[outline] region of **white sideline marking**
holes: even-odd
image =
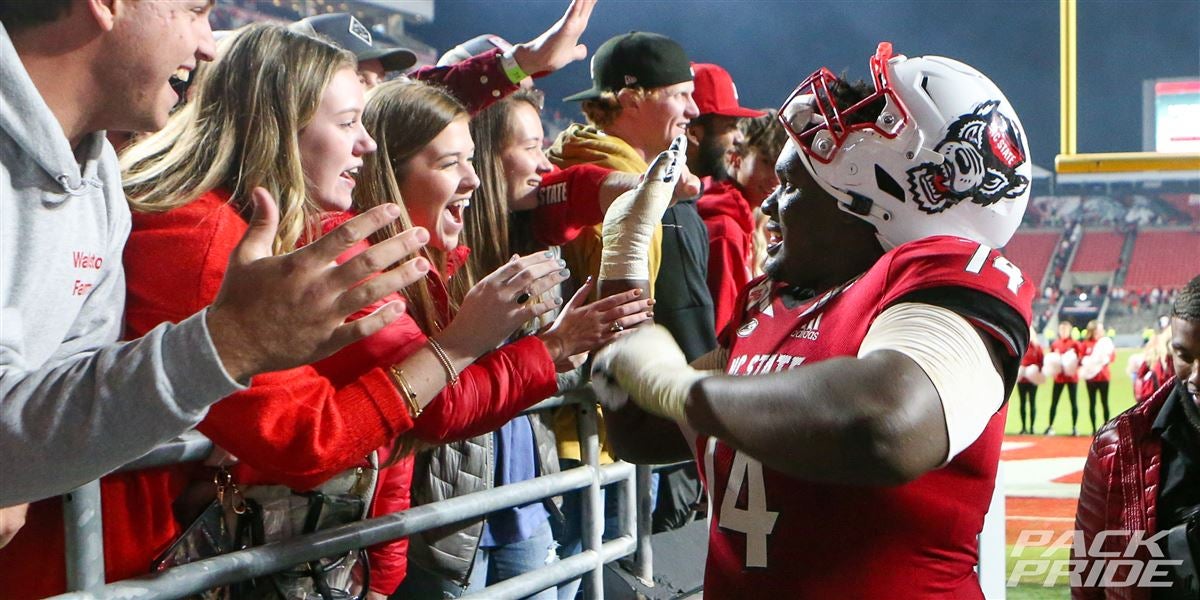
[[[1004,489],[1006,497],[1063,498],[1078,498],[1081,485],[1077,483],[1060,483],[1052,480],[1082,471],[1086,461],[1086,457],[1056,457],[1035,459],[1011,460],[1002,461],[1006,466],[1004,472]]]
[[[1002,444],[1001,451],[1004,452],[1016,450],[1034,446],[1034,442],[1020,442],[1004,441]]]

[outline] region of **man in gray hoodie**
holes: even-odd
[[[421,258],[374,278],[381,265],[391,265],[420,248],[429,234],[416,228],[338,267],[332,260],[345,249],[397,217],[394,206],[372,210],[296,253],[271,257],[279,210],[266,192],[256,189],[251,225],[232,259],[215,303],[177,324],[163,324],[142,338],[120,344],[125,288],[121,257],[131,224],[114,151],[103,130],[144,131],[161,129],[178,97],[171,84],[175,74],[194,69],[199,61],[212,60],[215,51],[208,15],[213,0],[142,2],[126,0],[43,0],[0,4],[0,204],[0,508],[62,493],[119,467],[199,423],[212,403],[243,388],[254,374],[308,364],[378,330],[401,314],[404,307],[391,303],[367,319],[345,325],[344,317],[423,276],[427,266]]]

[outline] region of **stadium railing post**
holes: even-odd
[[[579,404],[579,417],[577,422],[582,462],[593,469],[593,480],[583,497],[582,508],[582,544],[584,550],[599,553],[603,535],[605,510],[602,502],[600,493],[598,428],[595,407],[586,402]],[[600,600],[604,598],[603,583],[603,564],[599,563],[584,579],[584,600]]]
[[[73,591],[90,590],[104,585],[104,557],[100,484],[99,480],[93,480],[62,496],[67,589]]]
[[[653,587],[653,553],[651,541],[652,529],[652,516],[654,503],[651,494],[651,479],[653,468],[647,465],[638,465],[636,469],[637,525],[636,531],[637,541],[637,550],[635,556],[635,574],[641,581],[645,585]]]

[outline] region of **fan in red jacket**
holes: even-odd
[[[1045,435],[1055,435],[1054,424],[1059,400],[1065,388],[1069,399],[1071,410],[1071,435],[1077,435],[1077,419],[1078,415],[1077,390],[1079,358],[1082,354],[1082,347],[1072,336],[1072,324],[1064,320],[1058,324],[1058,338],[1050,343],[1050,353],[1045,358],[1048,368],[1054,379],[1048,425],[1044,432]]]
[[[1020,434],[1034,434],[1034,424],[1036,420],[1036,398],[1037,388],[1046,380],[1042,371],[1044,360],[1044,353],[1036,331],[1031,328],[1030,333],[1030,342],[1022,359],[1017,384],[1021,425]]]
[[[697,201],[697,208],[709,232],[708,284],[713,298],[716,331],[721,332],[727,325],[732,316],[737,293],[760,271],[754,240],[756,233],[755,211],[778,183],[774,170],[775,159],[782,149],[786,136],[775,117],[774,110],[761,117],[741,119],[740,125],[744,138],[736,141],[727,156],[728,180],[719,181],[715,178],[705,186],[704,195]]]
[[[563,306],[558,319],[538,333],[504,345],[501,349],[526,345],[545,346],[542,352],[549,362],[550,387],[532,386],[520,391],[527,396],[536,392],[538,401],[559,391],[553,378],[556,363],[564,372],[579,365],[571,359],[624,335],[624,330],[649,318],[650,298],[640,298],[640,289],[582,306],[592,287],[583,285],[567,303],[557,296],[555,287],[522,283],[523,290],[494,298],[478,290],[490,280],[504,281],[516,258],[500,261],[500,266],[472,286],[472,268],[458,270],[468,250],[461,242],[466,205],[480,183],[471,161],[475,151],[466,110],[451,96],[436,86],[401,80],[384,83],[374,90],[363,114],[364,128],[384,142],[377,154],[364,157],[361,186],[353,195],[353,207],[365,211],[379,205],[394,204],[402,208],[399,223],[386,227],[383,235],[371,236],[374,243],[385,244],[399,230],[413,225],[430,231],[427,255],[433,265],[429,277],[406,290],[414,335],[440,338],[457,331],[488,330],[497,325],[479,322],[475,309],[482,305],[499,314],[523,305]],[[454,436],[446,427],[432,427],[427,437],[423,414],[414,428],[425,441],[443,442],[484,434],[501,426],[516,415],[511,412],[480,427],[456,427]],[[540,371],[544,367],[515,360],[492,368],[500,376],[519,382],[525,370]],[[555,260],[555,286],[570,276],[561,260]],[[401,569],[385,569],[389,584],[404,577]],[[503,326],[505,338],[523,327],[524,323]],[[358,347],[368,351],[375,344],[369,339]],[[394,507],[403,507],[409,499],[398,497]],[[395,590],[381,589],[371,582],[377,592],[390,593]],[[411,477],[411,469],[406,467],[401,477]],[[549,252],[538,251],[535,256],[554,256]],[[456,386],[451,384],[446,393],[455,393]],[[525,182],[535,181],[536,170]],[[494,346],[502,340],[482,342]],[[390,545],[392,558],[399,554]]]
[[[198,82],[196,98],[172,117],[173,126],[131,148],[127,190],[138,210],[125,256],[128,297],[126,332],[134,337],[165,321],[177,321],[213,301],[230,257],[247,226],[248,197],[233,197],[226,189],[246,190],[260,184],[273,189],[282,221],[275,244],[286,251],[304,229],[308,199],[324,207],[348,206],[360,157],[376,147],[357,119],[363,108],[362,90],[351,61],[329,44],[304,36],[287,35],[277,26],[255,26],[243,31],[209,72],[221,89]],[[448,341],[444,344],[460,380],[452,394],[436,395],[444,383],[443,367],[423,339],[403,334],[416,326],[402,317],[377,335],[402,347],[415,398],[399,393],[390,357],[360,366],[360,371],[335,383],[309,366],[257,376],[249,389],[215,406],[198,429],[242,461],[233,474],[238,484],[272,483],[305,490],[360,462],[370,453],[414,427],[409,411],[428,405],[421,434],[444,439],[470,424],[486,427],[483,415],[500,416],[500,423],[555,390],[553,359],[540,339],[531,338],[492,353],[476,368],[467,365],[548,304],[513,305],[511,298],[523,289],[535,291],[562,278],[548,274],[560,268],[549,259],[524,259],[510,268],[514,281],[489,288],[506,299],[500,307],[482,305],[463,325],[470,333],[457,336],[482,350],[464,351]],[[147,573],[155,557],[181,532],[171,506],[188,482],[206,477],[199,466],[184,465],[109,476],[102,480],[106,576],[110,581]],[[0,587],[13,597],[43,597],[65,590],[61,507],[55,499],[33,505],[26,528],[0,558]],[[300,70],[315,81],[294,80],[294,86],[254,88],[255,78],[236,69],[251,68],[268,72],[310,63],[313,68]],[[213,160],[207,152],[226,142],[223,134],[245,142],[238,164],[229,153]],[[229,126],[229,133],[197,119],[201,110]],[[300,153],[280,153],[274,143],[289,137]],[[307,123],[302,132],[270,129],[287,123]],[[300,184],[277,173],[304,172],[306,181]],[[542,276],[526,282],[520,274],[536,267]],[[263,100],[247,105],[228,99],[244,97]],[[396,309],[397,301],[380,307],[383,314]],[[363,241],[343,259],[365,250]],[[347,108],[354,116],[349,127],[344,126]],[[200,181],[218,187],[205,192]],[[473,331],[471,321],[488,325]],[[175,148],[169,155],[156,149]]]
[[[693,63],[694,85],[693,98],[700,114],[688,123],[688,167],[704,181],[704,192],[695,205],[708,231],[709,254],[707,268],[707,280],[714,307],[715,330],[718,334],[727,324],[737,292],[752,278],[754,211],[774,186],[770,185],[764,194],[759,189],[747,190],[745,186],[751,169],[758,163],[770,163],[765,168],[774,179],[773,164],[780,148],[747,158],[742,123],[747,119],[764,117],[766,113],[740,106],[735,85],[729,73],[717,64]],[[773,128],[783,134],[776,124]]]
[[[1082,533],[1082,542],[1072,546],[1072,560],[1084,563],[1070,581],[1074,600],[1126,599],[1131,600],[1193,600],[1200,596],[1200,457],[1200,279],[1196,276],[1177,297],[1172,318],[1171,353],[1177,377],[1168,381],[1150,399],[1124,412],[1102,428],[1094,440],[1085,466],[1076,517],[1076,529]]]

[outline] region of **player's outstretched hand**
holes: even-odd
[[[248,230],[232,254],[222,285],[206,316],[212,342],[229,376],[244,382],[257,373],[287,369],[317,361],[355,341],[375,333],[401,315],[406,308],[402,300],[387,303],[370,316],[346,324],[346,317],[424,277],[429,268],[427,260],[418,257],[385,271],[423,247],[430,237],[423,228],[413,228],[377,245],[340,265],[335,260],[340,254],[399,217],[399,207],[390,204],[377,207],[350,220],[302,249],[274,257],[272,247],[279,221],[277,204],[266,190],[256,187],[252,192],[254,211]]]
[[[685,406],[688,394],[695,383],[712,373],[692,368],[668,331],[660,325],[643,327],[603,348],[596,354],[591,373],[594,388],[603,405],[610,409],[620,408],[627,398],[649,413],[679,421],[685,421]]]

